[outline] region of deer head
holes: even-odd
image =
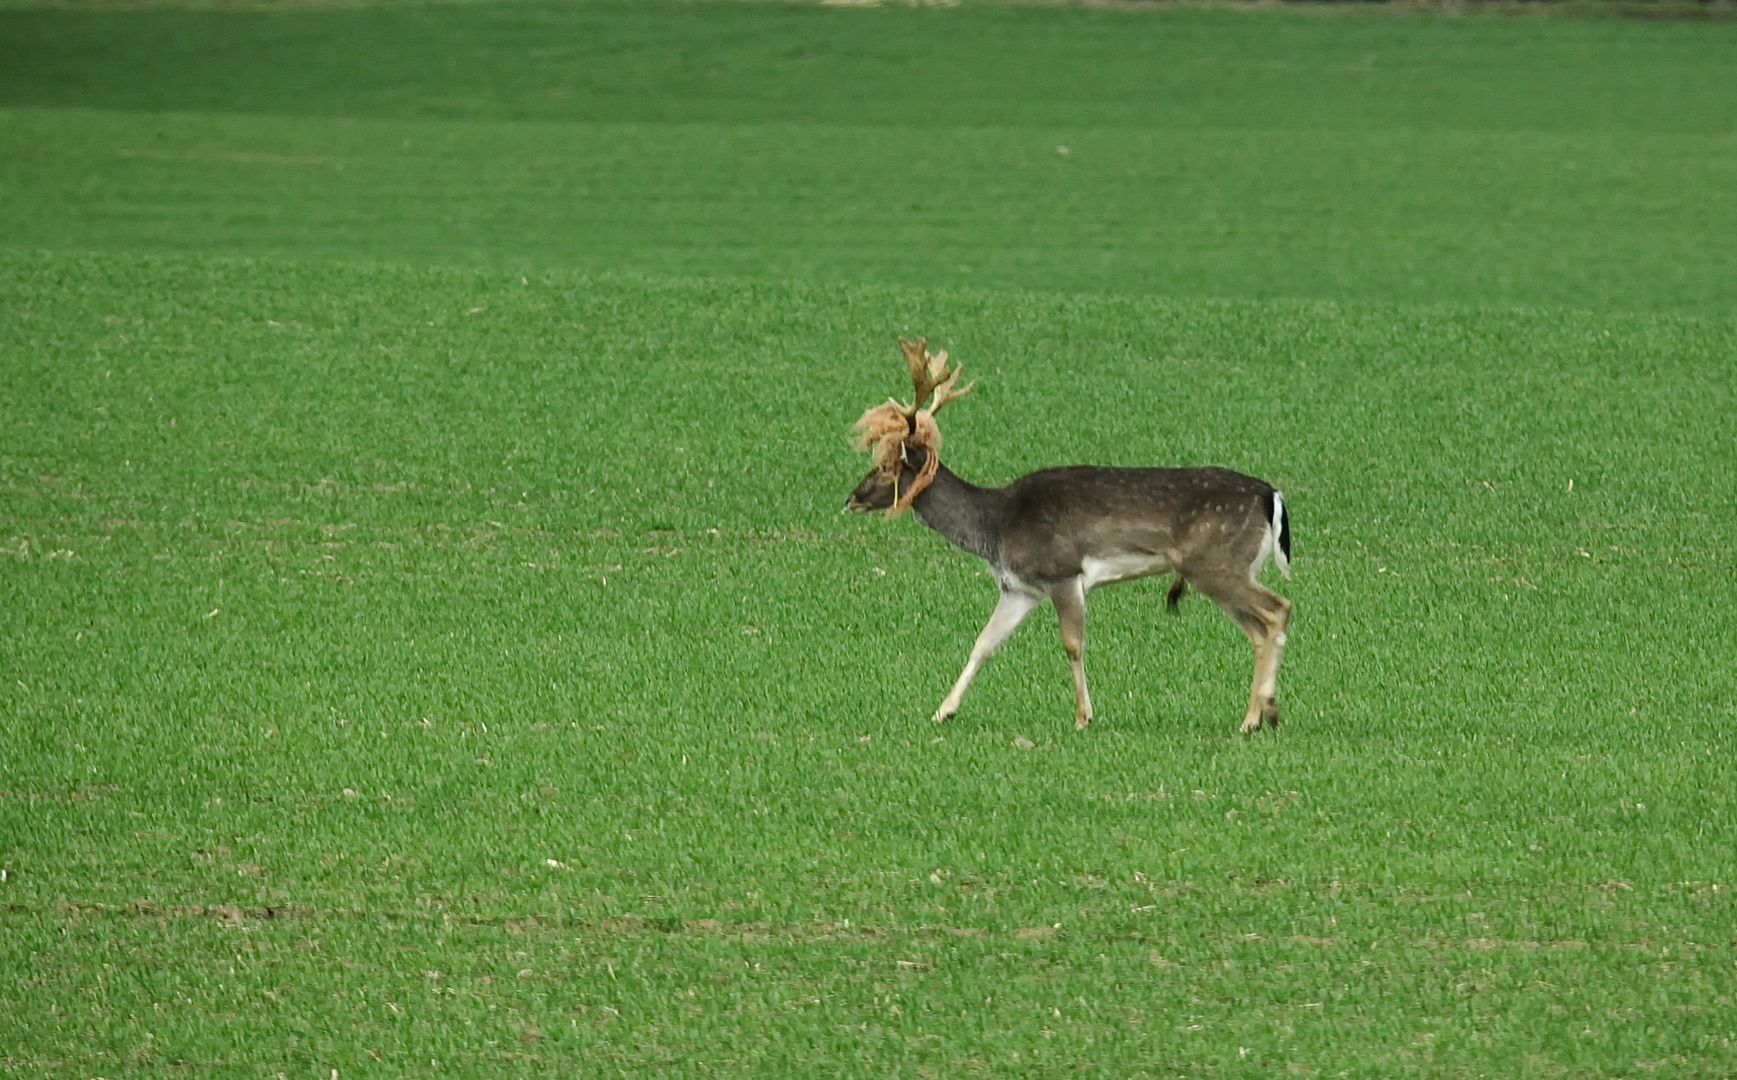
[[[947,352],[929,353],[924,338],[911,343],[900,337],[899,342],[913,384],[913,398],[908,405],[889,397],[887,403],[868,409],[857,422],[857,449],[870,451],[874,467],[847,499],[847,508],[861,513],[885,509],[889,518],[898,516],[929,484],[936,474],[941,437],[934,416],[944,404],[968,393],[976,383],[955,389],[961,371],[956,367],[949,370]]]

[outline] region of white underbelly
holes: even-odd
[[[1088,591],[1096,586],[1169,573],[1174,568],[1165,556],[1142,553],[1124,553],[1100,558],[1091,556],[1084,558],[1082,566],[1083,586]]]

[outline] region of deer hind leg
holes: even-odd
[[[1292,604],[1287,599],[1265,588],[1249,577],[1222,583],[1195,581],[1196,587],[1216,603],[1247,635],[1256,652],[1249,706],[1240,730],[1251,734],[1265,725],[1277,727],[1279,716],[1276,700],[1276,677],[1287,633]]]
[[[1276,681],[1283,650],[1286,643],[1291,604],[1289,600],[1256,585],[1261,595],[1261,609],[1267,629],[1263,645],[1258,645],[1249,712],[1241,728],[1245,734],[1257,730],[1263,724],[1276,728],[1279,723],[1279,713],[1276,701]],[[1255,718],[1258,705],[1259,717]]]
[[[977,638],[964,670],[932,718],[933,722],[940,723],[952,717],[959,710],[964,693],[979,669],[1040,602],[1041,598],[1020,592],[1004,590],[988,622]]]
[[[1049,594],[1057,613],[1064,650],[1071,665],[1074,684],[1076,705],[1076,730],[1082,730],[1088,726],[1093,717],[1083,661],[1085,608],[1083,582],[1076,577],[1055,587]]]

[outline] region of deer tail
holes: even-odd
[[[1269,535],[1270,553],[1282,576],[1288,579],[1290,575],[1289,566],[1291,546],[1290,520],[1284,504],[1282,493],[1275,490],[1269,496],[1268,516],[1270,527]]]

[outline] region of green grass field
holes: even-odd
[[[1102,11],[976,6],[947,10],[839,10],[777,3],[524,3],[260,13],[16,11],[0,34],[0,234],[16,247],[358,259],[619,272],[1252,298],[1494,303],[1729,314],[1737,304],[1737,95],[1737,23],[1367,17],[1216,10]]]
[[[1737,1075],[1737,767],[1734,214],[1735,24],[1068,7],[844,10],[773,4],[473,4],[247,13],[0,11],[0,972],[0,1073],[22,1076],[1539,1076]],[[983,383],[945,422],[949,465],[983,483],[1054,463],[1224,463],[1281,485],[1297,524],[1280,732],[1237,736],[1252,656],[1241,634],[1199,597],[1165,617],[1161,581],[1094,593],[1087,640],[1098,722],[1074,734],[1067,664],[1042,612],[987,666],[954,723],[928,724],[995,597],[979,565],[913,523],[839,516],[865,466],[845,437],[860,410],[899,389],[898,333],[942,343]]]

